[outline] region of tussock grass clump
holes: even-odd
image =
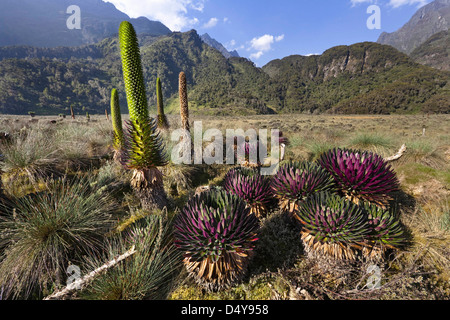
[[[362,133],[350,139],[350,143],[353,145],[361,147],[384,147],[388,148],[392,146],[391,140],[384,136],[378,134],[374,134]]]
[[[308,159],[309,161],[313,161],[317,160],[320,156],[335,146],[333,144],[326,141],[313,140],[305,144],[308,151]]]
[[[391,138],[387,136],[376,133],[361,133],[351,138],[349,144],[349,148],[364,150],[372,152],[379,154],[383,156],[390,156],[394,148],[394,144]]]
[[[450,236],[450,206],[448,200],[443,199],[437,202],[436,206],[432,207],[428,206],[418,206],[415,211],[414,214],[410,215],[410,220],[411,224],[414,224],[414,228],[418,230],[423,234],[428,235],[446,235]]]
[[[164,182],[165,188],[169,190],[169,194],[173,196],[177,196],[184,193],[193,187],[193,179],[195,175],[199,173],[200,169],[194,165],[176,164],[169,162],[166,166],[159,168],[164,176]]]
[[[411,248],[401,256],[405,263],[413,263],[420,266],[431,275],[433,282],[444,282],[447,289],[447,299],[450,294],[450,288],[449,284],[450,278],[450,249],[448,245],[450,238],[450,213],[448,201],[438,201],[435,206],[427,206],[428,208],[419,205],[414,211],[405,216],[404,222],[411,231],[412,235]]]
[[[42,180],[54,175],[59,175],[61,172],[61,166],[60,151],[46,132],[37,128],[27,130],[23,130],[15,134],[12,142],[2,146],[2,160],[0,167],[4,172],[3,177],[6,192],[13,195],[23,195],[38,189],[42,188]]]
[[[439,149],[438,143],[432,139],[425,137],[418,137],[418,138],[411,140],[407,142],[408,151],[404,156],[399,162],[403,164],[410,162],[418,163],[427,166],[437,169],[445,167],[446,163],[445,157],[442,154]]]
[[[91,188],[89,179],[82,179],[71,182],[62,179],[48,182],[48,191],[12,200],[14,211],[6,210],[6,214],[0,218],[0,247],[5,248],[1,258],[0,269],[0,285],[3,289],[3,297],[10,298],[26,298],[39,297],[42,293],[60,285],[65,282],[65,272],[70,262],[75,263],[80,261],[82,255],[97,252],[103,247],[103,237],[113,225],[111,214],[116,208],[115,202],[106,195]]]
[[[97,123],[96,125],[89,125],[77,123],[68,123],[57,128],[54,133],[53,140],[53,144],[60,149],[60,153],[59,157],[70,162],[78,162],[90,157],[101,156],[106,153],[113,142],[113,134],[111,130],[101,123]]]
[[[292,218],[280,210],[269,214],[261,220],[261,226],[258,235],[259,239],[255,247],[255,254],[249,266],[250,273],[255,274],[268,270],[275,271],[280,268],[292,267],[297,259],[301,258],[303,251],[303,246],[300,236],[300,229],[298,224],[293,223]]]
[[[90,257],[86,262],[85,267],[89,270],[93,270],[127,251],[135,245],[136,253],[107,272],[99,277],[79,295],[84,299],[107,300],[158,300],[167,299],[170,293],[176,286],[178,276],[182,269],[182,254],[173,244],[172,233],[172,219],[163,214],[149,216],[136,222],[121,233],[108,241],[107,250],[102,255]]]

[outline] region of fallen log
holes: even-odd
[[[394,155],[390,157],[386,158],[385,159],[386,162],[391,162],[397,160],[403,156],[407,149],[406,144],[403,144],[397,153],[397,154]]]
[[[111,268],[116,265],[123,260],[137,252],[134,245],[130,250],[108,262],[100,267],[91,272],[85,276],[71,283],[64,288],[56,291],[52,294],[44,298],[43,300],[58,300],[62,299],[66,296],[69,295],[79,288],[85,285],[91,281],[101,273]]]

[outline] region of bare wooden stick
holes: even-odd
[[[389,157],[384,160],[387,162],[389,162],[397,160],[402,157],[404,153],[405,153],[407,149],[406,144],[403,144],[399,151],[393,156]]]
[[[94,279],[96,276],[119,263],[119,262],[136,253],[135,246],[132,247],[132,248],[123,254],[117,257],[98,268],[81,278],[68,285],[64,289],[58,290],[52,294],[44,298],[44,300],[56,300],[61,299],[66,296],[70,294],[79,288],[85,285]]]

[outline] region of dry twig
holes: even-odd
[[[125,253],[117,257],[98,268],[81,278],[68,285],[64,289],[58,290],[52,294],[44,298],[44,300],[59,300],[72,293],[79,288],[85,285],[91,281],[101,273],[111,268],[119,263],[119,262],[136,253],[135,246],[134,246]]]
[[[402,157],[404,153],[405,153],[407,149],[406,144],[403,144],[398,152],[393,156],[389,157],[384,160],[387,162],[389,162],[397,160]]]

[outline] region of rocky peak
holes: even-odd
[[[395,32],[389,33],[383,32],[378,39],[378,43],[390,45],[405,53],[410,54],[413,50],[417,48],[433,35],[439,32],[448,30],[450,26],[450,0],[436,0],[419,9],[409,21],[401,28]]]
[[[238,57],[240,57],[236,50],[230,51],[227,50],[221,43],[214,39],[207,33],[206,33],[201,36],[202,41],[213,48],[217,50],[223,54],[225,58]]]

